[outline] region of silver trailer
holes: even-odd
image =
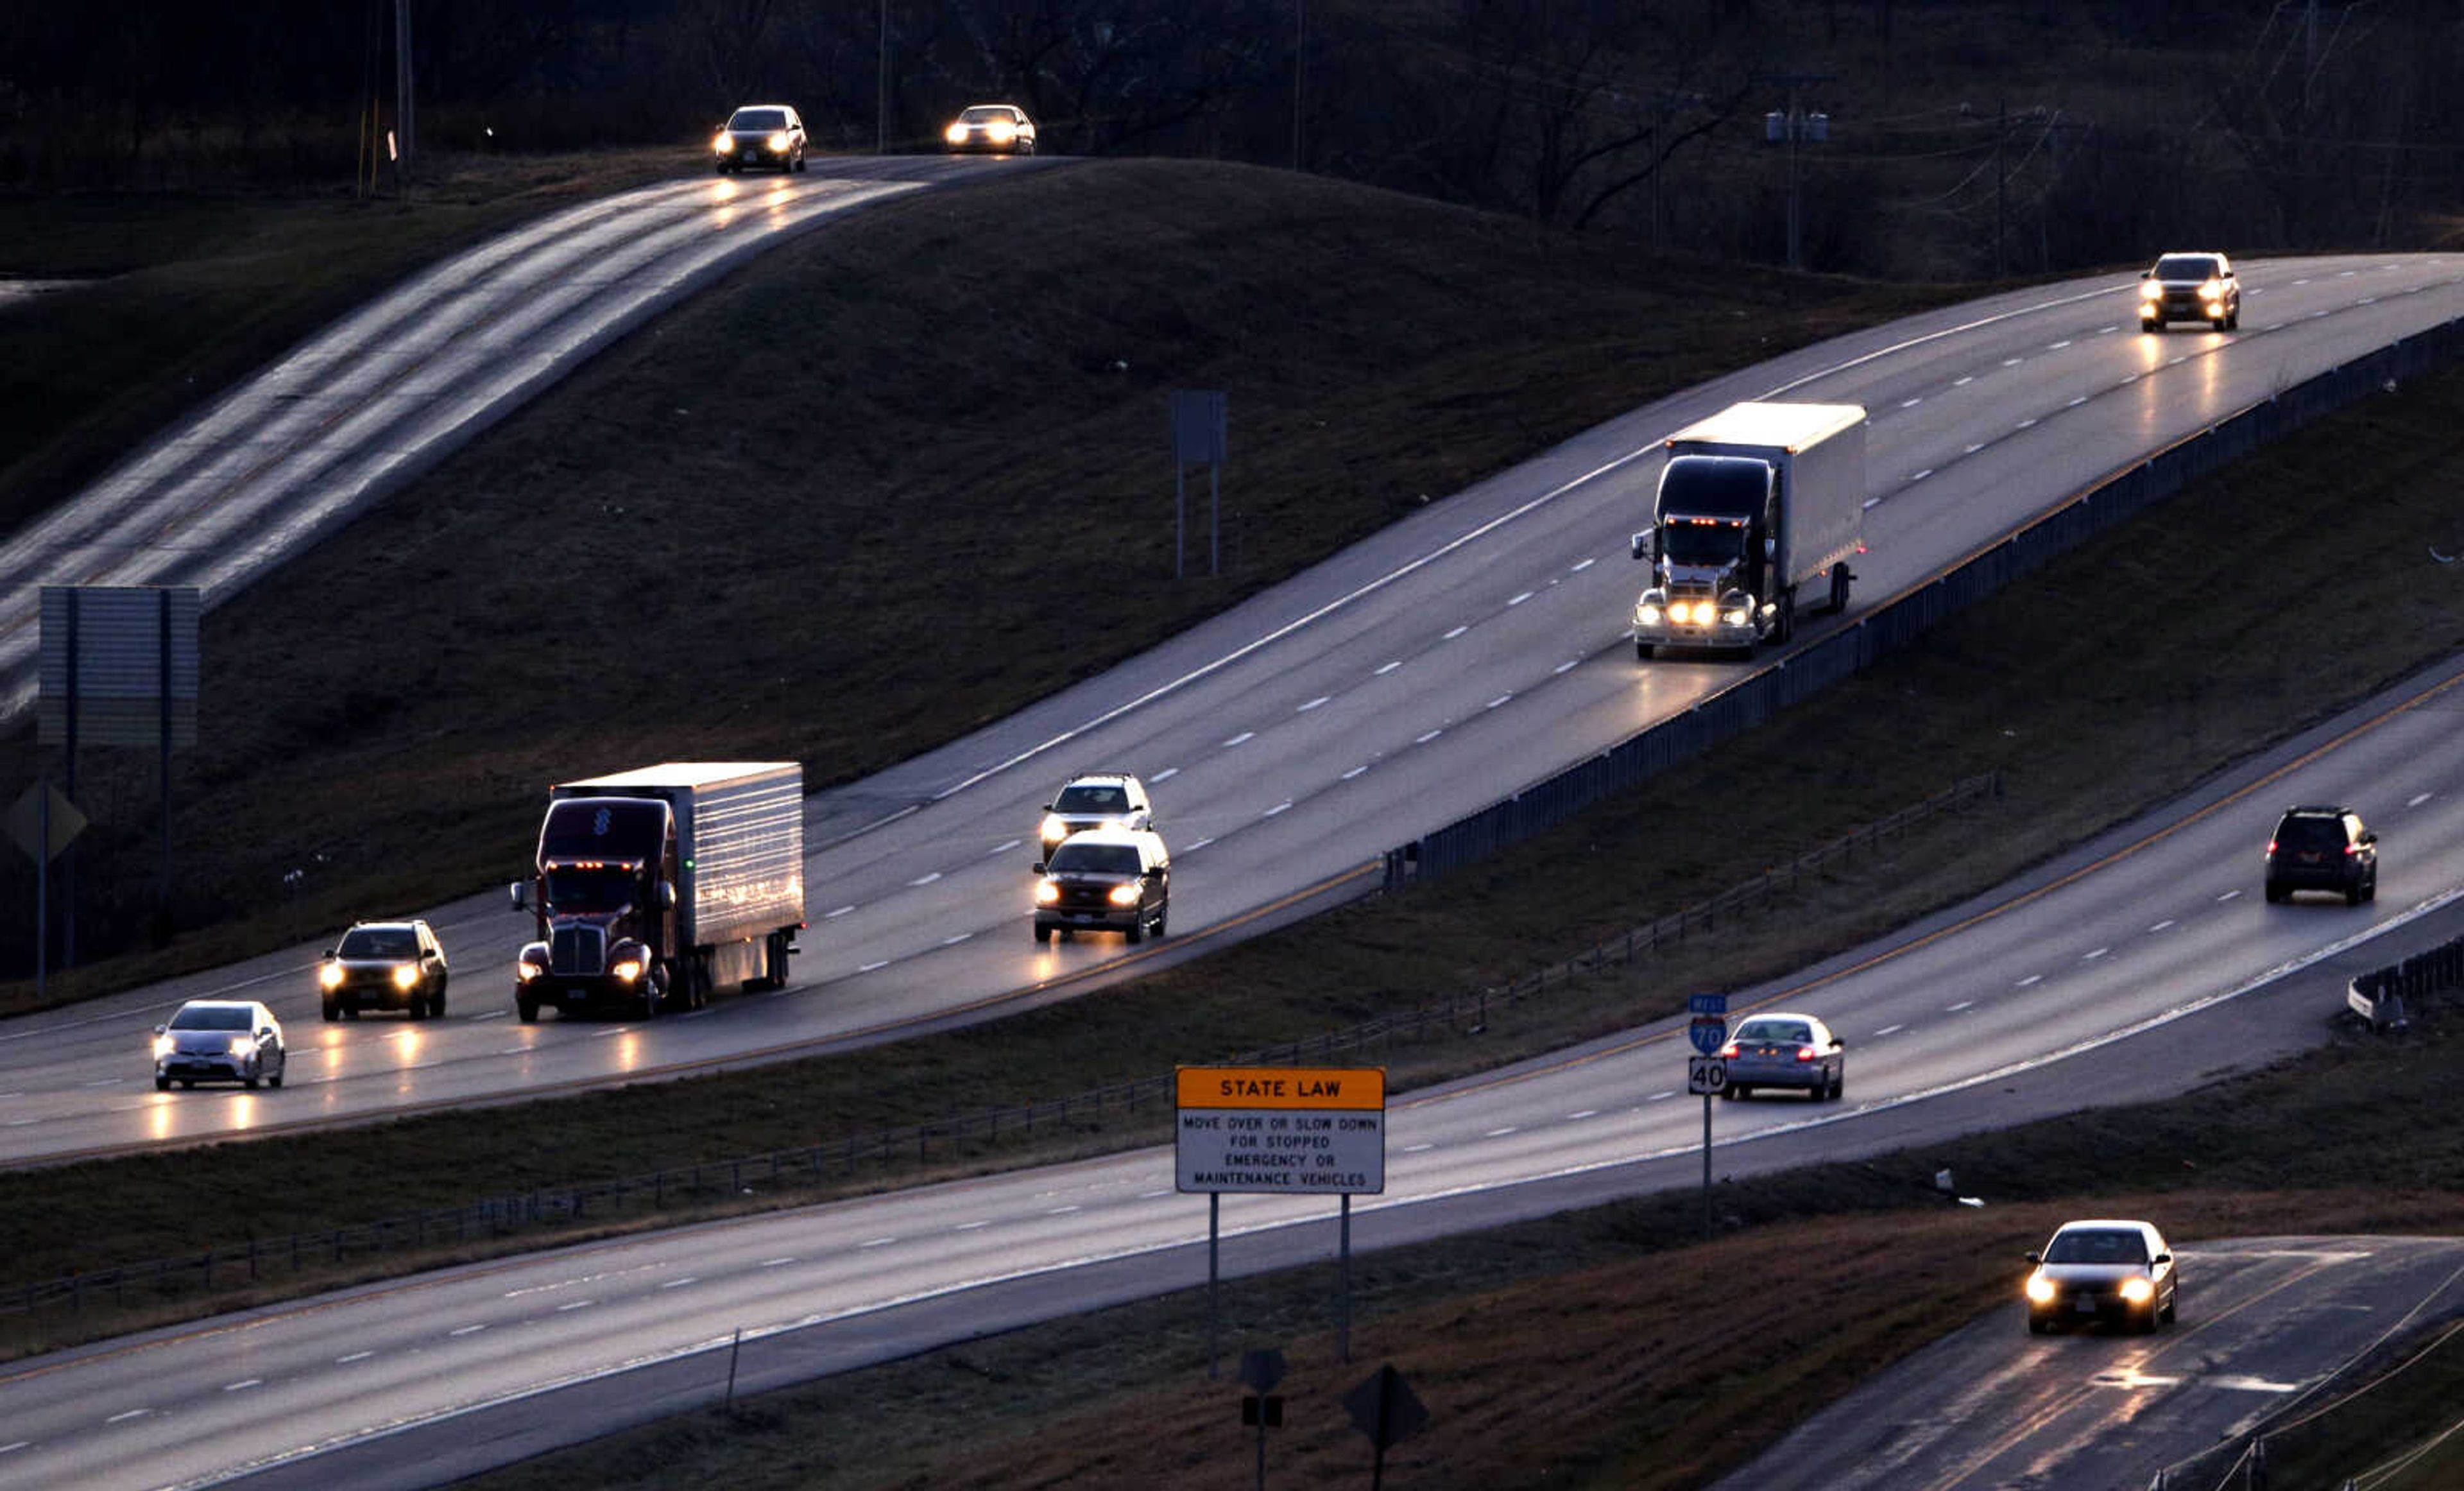
[[[1666,437],[1668,456],[1656,494],[1653,527],[1633,536],[1633,554],[1653,564],[1652,580],[1636,603],[1633,633],[1639,658],[1649,658],[1661,646],[1750,652],[1763,640],[1789,641],[1801,600],[1810,588],[1825,611],[1845,611],[1854,575],[1850,561],[1863,549],[1865,410],[1854,405],[1742,403]]]

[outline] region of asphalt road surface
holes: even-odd
[[[1205,1206],[1176,1191],[1170,1150],[1152,1149],[478,1265],[30,1360],[0,1376],[0,1485],[153,1486],[267,1467],[274,1484],[413,1485],[711,1399],[725,1374],[717,1345],[746,1330],[749,1390],[1202,1280]],[[1789,1098],[1715,1104],[1715,1167],[1724,1188],[1781,1167],[1866,1156],[2080,1107],[2158,1098],[2319,1041],[2351,974],[2458,933],[2464,875],[2464,746],[2451,728],[2457,674],[2426,680],[2328,724],[2156,815],[1989,896],[1800,976],[1736,995],[1732,1008],[1810,1008],[1850,1040],[1847,1101],[1831,1105]],[[1669,1021],[1397,1102],[1390,1114],[1386,1192],[1356,1202],[1355,1244],[1365,1250],[1697,1181],[1701,1105],[1683,1096],[1683,1022]],[[2385,851],[2381,899],[2368,908],[2313,900],[2270,907],[2255,894],[2257,850],[2283,796],[2349,796],[2381,821]],[[1238,1196],[1224,1201],[1228,1267],[1243,1272],[1325,1257],[1334,1241],[1331,1201]],[[2175,1238],[2201,1260],[2183,1311],[2186,1326],[2213,1316],[2225,1272],[2205,1239]],[[2073,1409],[2066,1433],[2083,1445],[2127,1422],[2128,1397],[2112,1393]],[[2302,1321],[2267,1322],[2288,1300],[2273,1296],[2235,1328],[2299,1336]],[[2268,1355],[2241,1375],[2305,1382],[2293,1358]],[[2007,1321],[2010,1354],[2059,1368]]]
[[[1983,546],[2116,468],[2319,370],[2464,312],[2464,257],[2372,256],[2250,263],[2242,332],[2137,332],[2130,278],[2107,277],[2016,292],[1812,347],[1620,418],[1429,509],[1168,644],[975,735],[809,803],[807,883],[812,924],[789,988],[649,1023],[513,1022],[509,968],[529,928],[497,889],[426,912],[453,954],[452,1017],[421,1025],[318,1023],[309,946],[0,1028],[0,1163],[25,1163],[511,1099],[863,1043],[1064,998],[1107,979],[1193,954],[1372,884],[1380,854],[1692,705],[1737,677],[1740,664],[1635,660],[1624,630],[1639,577],[1626,537],[1645,522],[1661,436],[1686,421],[1749,396],[1860,402],[1870,410],[1868,543],[1851,617]],[[1142,772],[1176,857],[1172,939],[1132,949],[1108,937],[1034,946],[1026,896],[1040,806],[1070,771],[1101,768]],[[263,997],[290,1028],[293,1073],[283,1092],[151,1092],[148,1030],[184,997]],[[2091,966],[2128,952],[2176,975],[2313,951],[2316,923],[2273,923],[2254,941],[2222,924],[2255,907],[2177,905],[2163,935],[2114,924]],[[2012,1059],[2062,1048],[2094,1017],[2054,1008],[2024,1022]],[[1886,1018],[1849,1038],[1969,1051],[1969,1036]],[[2119,891],[2096,907],[2101,923],[2134,916],[2144,898]],[[2252,860],[2246,826],[2220,832],[2238,872]],[[2392,889],[2362,920],[2397,915]],[[576,762],[577,776],[635,763]],[[2053,982],[2075,971],[2047,964],[2032,976]],[[2391,848],[2390,885],[2409,873]]]

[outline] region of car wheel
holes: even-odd
[[[1832,1102],[1840,1102],[1844,1097],[1844,1068],[1834,1075],[1830,1086],[1829,1095]]]
[[[2168,1325],[2173,1324],[2178,1318],[2178,1288],[2173,1295],[2168,1298],[2161,1312],[2162,1321]]]
[[[1143,912],[1134,915],[1126,931],[1126,942],[1134,945],[1143,941],[1146,922]]]
[[[2032,1335],[2040,1335],[2045,1333],[2048,1327],[2048,1323],[2045,1319],[2032,1313],[2028,1320],[2028,1329]]]
[[[1165,938],[1168,913],[1168,906],[1158,909],[1153,926],[1153,934],[1158,940]]]
[[[267,1079],[268,1086],[274,1089],[281,1089],[284,1083],[284,1070],[278,1067],[275,1072]]]
[[[429,1017],[429,1000],[423,992],[413,991],[407,1001],[407,1012],[409,1018],[415,1021],[424,1021]]]
[[[2239,322],[2238,309],[2237,307],[2228,316],[2226,329],[2230,331],[2237,331]]]
[[[1636,644],[1636,655],[1639,660],[1650,660],[1654,654],[1654,644],[1639,641]]]
[[[169,1079],[158,1075],[154,1079],[154,1086],[157,1091],[166,1091],[169,1086]]]
[[[2220,333],[2228,329],[2230,325],[2230,318],[2220,318],[2211,319],[2211,325],[2212,330]]]
[[[442,1018],[446,1013],[447,1005],[447,989],[441,984],[431,997],[430,1008],[432,1016]]]
[[[2141,319],[2140,328],[2143,333],[2154,333],[2160,330],[2163,325],[2162,320]]]
[[[340,1017],[340,1010],[337,1001],[329,996],[320,1001],[320,1012],[322,1019],[329,1023],[337,1021]]]
[[[2286,892],[2283,887],[2272,880],[2264,884],[2264,900],[2270,903],[2280,903],[2286,899]]]
[[[2346,898],[2348,905],[2355,906],[2362,904],[2365,899],[2365,888],[2361,883],[2357,882],[2346,890]]]
[[[1048,925],[1039,923],[1033,927],[1034,941],[1039,945],[1047,945],[1051,940],[1053,928]]]

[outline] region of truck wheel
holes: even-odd
[[[517,997],[517,1014],[521,1023],[532,1024],[537,1022],[539,1015],[539,1005],[535,999],[525,996]]]

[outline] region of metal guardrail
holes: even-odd
[[[1943,575],[1892,599],[1857,621],[1706,699],[1693,708],[1450,825],[1405,843],[1386,856],[1388,890],[1449,872],[1560,823],[1592,803],[1639,784],[1902,650],[1957,612],[2242,456],[2403,378],[2444,365],[2464,352],[2464,319],[2439,325],[2311,378],[2109,475],[2034,523],[1972,554]]]
[[[2396,964],[2368,971],[2352,978],[2347,987],[2347,1008],[2376,1032],[2400,1033],[2409,1028],[2409,1002],[2418,1003],[2431,995],[2464,989],[2464,938],[2458,938],[2401,960]]]
[[[0,1314],[77,1313],[95,1303],[121,1307],[247,1286],[389,1252],[467,1247],[531,1232],[565,1231],[677,1207],[712,1207],[753,1193],[782,1196],[864,1173],[958,1162],[1055,1129],[1085,1134],[1124,1121],[1160,1120],[1175,1108],[1176,1077],[1166,1073],[1048,1101],[991,1109],[784,1149],[591,1183],[542,1189],[336,1228],[260,1238],[171,1257],[146,1260],[0,1290]],[[1629,929],[1507,984],[1463,990],[1440,1000],[1230,1058],[1237,1065],[1299,1065],[1371,1053],[1389,1057],[1397,1048],[1485,1033],[1498,1013],[1766,908],[1807,878],[1873,852],[1923,823],[2000,791],[1999,775],[1974,776],[1731,887],[1716,897]]]

